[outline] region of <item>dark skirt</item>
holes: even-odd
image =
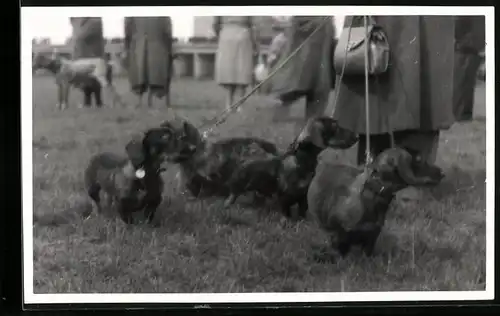
[[[478,54],[472,53],[464,53],[458,52],[455,56],[454,81],[453,80],[454,90],[453,101],[454,109],[453,109],[456,120],[471,120],[473,115],[474,96],[477,79],[477,75],[481,62],[481,58]]]

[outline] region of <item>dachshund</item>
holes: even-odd
[[[367,256],[372,256],[375,244],[383,227],[389,206],[397,192],[409,186],[420,186],[438,184],[444,176],[438,172],[430,176],[417,176],[415,170],[421,167],[422,162],[416,159],[404,148],[395,147],[386,150],[379,154],[371,164],[364,170],[357,167],[329,162],[320,162],[308,190],[307,197],[310,213],[321,228],[329,234],[331,247],[336,248],[342,257],[346,256],[350,250],[352,245],[360,245]]]
[[[132,213],[143,210],[148,223],[152,222],[157,208],[162,201],[163,183],[160,173],[166,169],[162,167],[165,160],[165,155],[179,150],[173,147],[176,143],[172,141],[173,135],[167,128],[154,128],[146,131],[141,139],[133,139],[127,143],[125,150],[127,155],[123,156],[118,154],[107,152],[97,154],[92,157],[84,173],[84,182],[87,193],[97,206],[98,213],[102,212],[100,196],[101,189],[106,195],[106,206],[111,207],[113,203],[117,203],[118,214],[125,223],[132,224]]]
[[[237,137],[224,139],[210,143],[204,140],[197,128],[188,121],[184,119],[175,119],[163,122],[162,127],[176,131],[178,138],[183,145],[178,147],[182,149],[174,155],[169,155],[169,161],[179,165],[180,169],[180,174],[188,190],[194,197],[219,196],[227,197],[231,191],[228,185],[228,181],[236,169],[245,162],[260,158],[277,156],[279,152],[275,144],[259,138],[249,137]]]
[[[288,218],[292,218],[291,209],[294,205],[298,205],[298,218],[305,218],[308,206],[307,199],[307,191],[315,172],[318,156],[327,147],[339,149],[347,149],[353,146],[358,140],[355,134],[338,126],[337,121],[329,117],[319,117],[310,120],[296,141],[292,143],[284,154],[267,158],[253,160],[243,163],[233,174],[229,182],[231,193],[224,203],[226,207],[234,203],[239,196],[245,192],[254,191],[266,197],[277,195],[283,215]]]

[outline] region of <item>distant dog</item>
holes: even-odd
[[[152,222],[157,208],[162,201],[163,182],[160,173],[165,169],[161,166],[165,160],[165,154],[179,150],[173,147],[176,143],[172,141],[172,133],[167,129],[161,128],[149,129],[143,136],[141,140],[133,140],[128,143],[125,149],[128,156],[123,156],[112,153],[101,153],[92,157],[84,175],[85,187],[90,198],[96,203],[98,212],[102,211],[100,196],[101,189],[107,196],[107,207],[111,207],[116,202],[118,213],[126,224],[132,223],[132,213],[143,210],[148,222]]]
[[[297,204],[299,210],[298,214],[299,218],[305,218],[307,210],[307,191],[315,172],[318,156],[326,147],[345,149],[352,147],[357,141],[356,135],[339,127],[334,119],[327,117],[320,117],[310,120],[296,142],[292,144],[287,152],[281,155],[244,162],[241,167],[236,169],[228,183],[231,193],[225,203],[226,207],[234,203],[241,194],[251,191],[270,197],[276,194],[279,198],[282,213],[287,217],[292,217],[291,208]]]
[[[401,148],[392,148],[380,153],[366,171],[352,166],[323,162],[319,163],[314,177],[308,191],[308,200],[309,210],[318,223],[330,236],[331,246],[337,249],[343,257],[348,253],[352,245],[360,245],[368,256],[372,255],[375,244],[384,224],[387,210],[397,192],[411,185],[417,186],[435,184],[442,180],[443,175],[437,173],[432,177],[416,177],[414,170],[419,169],[422,162],[414,159],[409,152]]]
[[[194,197],[211,196],[222,196],[227,197],[230,192],[228,182],[234,172],[241,164],[255,159],[278,155],[278,150],[274,144],[263,139],[248,137],[238,137],[225,139],[210,143],[206,142],[198,131],[189,121],[182,120],[172,120],[164,122],[161,126],[176,131],[178,138],[182,144],[181,149],[176,155],[170,155],[170,161],[179,165],[182,179],[187,188]]]
[[[73,87],[81,89],[85,96],[85,106],[90,106],[92,95],[94,95],[96,106],[100,107],[103,105],[101,96],[102,88],[100,81],[93,74],[95,67],[91,66],[87,66],[82,69],[76,69],[73,65],[73,61],[55,57],[48,57],[42,54],[38,54],[34,57],[32,67],[34,71],[41,69],[45,69],[52,73],[55,77],[56,84],[58,89],[58,95],[56,109],[64,109],[68,108],[69,100],[70,88]],[[122,100],[117,94],[112,84],[112,81],[107,77],[106,79],[108,87],[113,90],[114,94],[113,101],[113,105],[118,102],[123,104]]]

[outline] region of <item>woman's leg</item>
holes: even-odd
[[[171,106],[170,92],[171,82],[171,78],[172,74],[171,72],[167,79],[165,90],[165,106],[168,108],[172,107]],[[171,62],[171,67],[173,66]],[[171,71],[172,73],[172,70]]]
[[[143,85],[134,87],[133,88],[132,90],[137,97],[136,108],[141,108],[142,106],[142,98],[144,93],[147,92],[144,86]]]
[[[236,86],[231,84],[226,84],[228,85],[224,85],[224,86],[226,90],[226,107],[227,109],[232,105],[234,101],[234,97],[236,88]]]
[[[238,98],[235,100],[232,101],[234,102],[239,101],[241,99],[246,95],[247,91],[247,85],[238,85],[237,88],[237,92],[235,92],[235,96]],[[241,107],[239,107],[238,110],[239,112],[241,109]]]
[[[153,105],[153,93],[151,89],[148,89],[147,96],[147,103],[149,108],[151,108]]]

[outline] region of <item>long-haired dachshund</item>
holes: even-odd
[[[102,211],[100,195],[101,189],[106,195],[107,207],[111,207],[113,203],[117,203],[117,211],[122,220],[127,224],[132,223],[132,213],[143,210],[148,222],[152,222],[157,208],[162,201],[163,181],[160,174],[165,169],[161,166],[165,160],[165,155],[172,151],[177,153],[178,149],[173,147],[176,143],[172,141],[172,133],[166,128],[153,128],[144,133],[141,139],[133,139],[125,146],[126,156],[107,152],[97,154],[92,157],[85,171],[84,178],[86,190],[91,199],[96,203],[98,213]]]
[[[284,154],[261,159],[257,159],[245,162],[234,172],[228,183],[231,193],[225,203],[226,207],[234,203],[241,194],[251,191],[259,193],[267,197],[277,195],[280,203],[282,213],[287,217],[292,217],[291,209],[294,205],[298,205],[298,218],[305,218],[307,210],[307,190],[315,172],[318,156],[325,148],[329,147],[339,149],[346,149],[351,147],[358,141],[355,134],[341,128],[334,119],[327,117],[319,117],[309,121],[304,130]]]
[[[436,173],[432,178],[428,176],[422,177],[416,176],[414,170],[418,170],[422,162],[415,160],[409,152],[401,148],[392,148],[386,150],[377,156],[373,163],[364,171],[356,167],[328,162],[320,162],[308,191],[308,200],[309,210],[321,228],[330,235],[331,246],[344,256],[348,253],[352,245],[360,245],[368,256],[372,255],[376,241],[383,227],[389,206],[397,192],[411,185],[418,186],[435,184],[440,182],[444,175]]]
[[[238,137],[225,139],[210,143],[205,141],[195,126],[186,120],[182,119],[177,119],[164,122],[161,126],[176,131],[178,138],[182,144],[181,149],[176,155],[170,155],[169,160],[174,163],[179,164],[182,179],[190,193],[195,197],[212,196],[222,196],[227,197],[231,191],[227,184],[234,171],[243,163],[261,157],[278,156],[278,151],[276,146],[272,143],[262,139],[250,137]]]

